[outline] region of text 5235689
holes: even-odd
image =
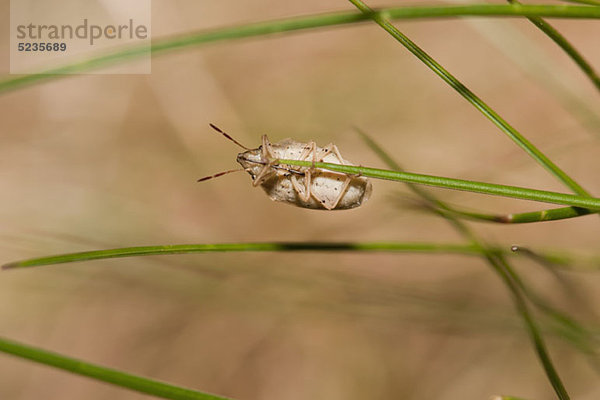
[[[67,44],[64,42],[18,42],[18,51],[23,52],[63,52],[67,50]]]

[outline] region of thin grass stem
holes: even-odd
[[[14,262],[3,265],[2,269],[9,269],[47,265],[112,258],[117,258],[139,256],[201,253],[214,252],[249,252],[282,251],[355,251],[380,252],[410,252],[447,254],[451,253],[455,254],[470,255],[481,254],[481,250],[478,246],[442,243],[414,243],[392,242],[358,242],[354,243],[330,242],[264,242],[259,243],[192,244],[151,246],[142,246],[72,253],[36,258]],[[503,252],[507,250],[498,248],[493,251]]]
[[[295,17],[190,33],[174,36],[153,39],[150,49],[152,57],[165,53],[214,42],[264,36],[282,33],[359,23],[371,19],[373,15],[384,15],[388,18],[397,19],[445,18],[490,16],[499,17],[514,17],[533,16],[559,18],[573,18],[596,19],[600,18],[600,8],[584,6],[558,5],[512,5],[474,4],[472,5],[446,5],[385,8],[367,14],[353,11],[344,11]],[[121,48],[109,53],[100,54],[90,59],[43,71],[38,74],[24,75],[0,81],[0,93],[5,92],[29,85],[63,77],[73,74],[85,72],[132,60],[148,54],[149,49],[147,45],[133,47]]]
[[[565,400],[569,398],[550,357],[541,333],[529,311],[526,303],[523,298],[523,293],[526,297],[530,293],[522,280],[515,281],[512,277],[518,275],[503,255],[493,251],[491,246],[485,243],[462,221],[451,215],[438,214],[436,209],[431,211],[443,217],[466,239],[473,245],[482,249],[484,258],[490,266],[502,279],[512,296],[516,307],[524,322],[530,337],[534,345],[536,353],[556,393],[561,400]],[[400,165],[381,147],[365,133],[359,130],[360,134],[367,143],[382,159],[391,168],[401,171]],[[451,210],[452,208],[423,189],[411,184],[409,188],[429,202],[443,209]],[[542,299],[536,298],[541,304],[546,305]]]
[[[563,220],[588,215],[595,212],[591,209],[576,207],[567,207],[512,214],[492,214],[479,212],[475,211],[463,210],[453,206],[452,209],[444,209],[438,206],[437,212],[444,214],[453,214],[458,217],[483,222],[490,222],[506,224],[518,224],[544,222]]]
[[[444,216],[450,213],[458,217],[479,221],[509,224],[532,223],[537,222],[558,220],[577,217],[593,213],[593,211],[585,208],[573,207],[569,207],[514,214],[493,214],[462,210],[461,209],[441,201],[419,186],[412,184],[408,184],[410,189],[426,201],[425,208]],[[355,127],[356,131],[370,148],[391,168],[397,171],[402,171],[402,169],[372,138],[359,128]]]
[[[596,198],[520,187],[473,181],[451,178],[405,172],[378,169],[374,168],[318,162],[282,159],[275,161],[281,165],[286,165],[318,168],[342,173],[407,183],[420,184],[437,187],[512,198],[587,208],[600,211],[600,199]]]
[[[575,49],[567,39],[550,24],[540,17],[534,16],[530,16],[526,18],[530,21],[556,43],[559,47],[563,49],[567,54],[579,67],[588,78],[595,86],[600,91],[600,77],[589,62],[585,59],[581,53]],[[517,0],[506,0],[511,4],[522,4]]]
[[[0,337],[0,352],[12,355],[64,370],[76,374],[88,377],[128,389],[166,399],[179,400],[226,400],[226,398],[181,387],[97,365],[81,360],[64,356],[53,352],[20,343]]]
[[[379,13],[375,12],[361,0],[348,0],[362,12],[367,15],[399,42],[404,46],[443,80],[447,83],[476,108],[481,112],[512,140],[540,164],[555,176],[568,187],[576,193],[585,196],[589,196],[588,192],[573,179],[555,164],[505,120],[448,71],[444,68],[428,54],[388,21],[389,17],[386,13]]]

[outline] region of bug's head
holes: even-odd
[[[239,164],[251,175],[253,180],[260,172],[264,166],[265,163],[262,159],[260,146],[259,148],[246,151],[238,154],[236,159]]]

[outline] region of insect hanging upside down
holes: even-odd
[[[280,160],[294,160],[331,163],[335,164],[354,165],[348,161],[343,159],[336,145],[330,144],[322,148],[317,146],[313,141],[306,143],[297,142],[291,139],[285,139],[277,143],[270,143],[266,135],[262,135],[262,145],[255,149],[251,149],[242,145],[226,133],[214,125],[209,125],[214,129],[247,151],[237,154],[237,161],[243,168],[226,171],[199,179],[199,182],[214,178],[233,172],[246,171],[252,176],[253,186],[261,186],[271,199],[300,207],[312,209],[339,210],[350,209],[358,207],[368,200],[372,191],[372,186],[369,180],[365,177],[330,171],[314,167],[305,167],[285,165],[277,162]]]

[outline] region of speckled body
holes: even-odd
[[[316,146],[315,142],[303,143],[289,139],[285,139],[277,143],[271,144],[265,134],[262,138],[262,146],[238,154],[237,160],[252,177],[254,186],[261,186],[272,200],[310,209],[339,210],[356,208],[364,203],[370,196],[372,189],[370,181],[365,177],[356,176],[310,167],[296,167],[274,164],[277,159],[301,160],[349,165],[354,165],[343,159],[336,146],[331,143],[323,148]]]

